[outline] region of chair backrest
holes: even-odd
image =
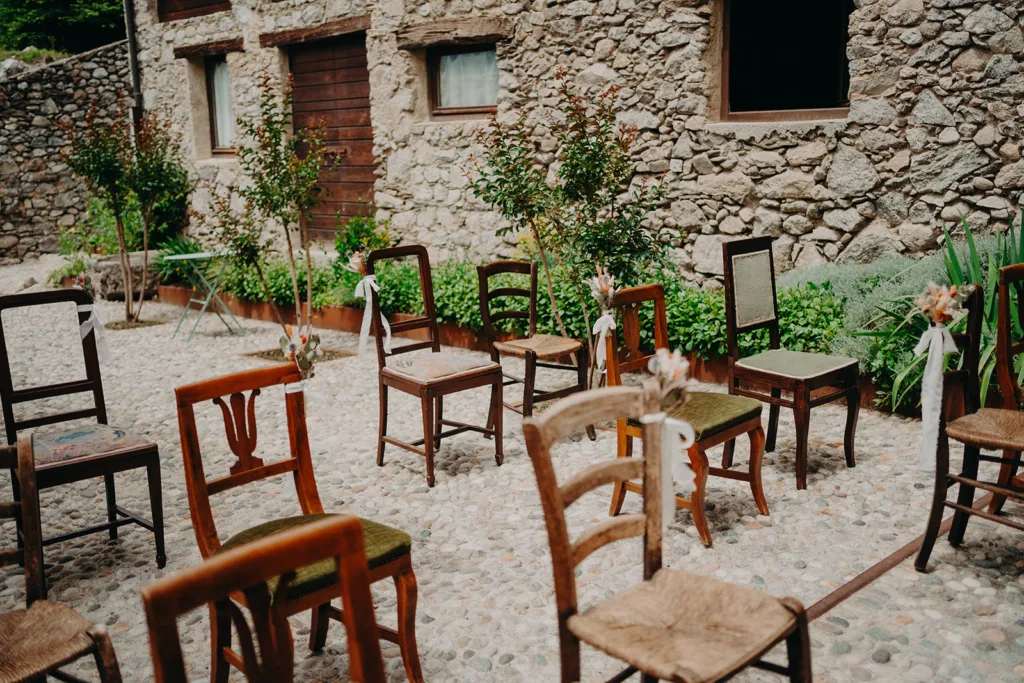
[[[966,329],[961,333],[952,334],[962,353],[961,371],[964,381],[963,409],[967,413],[975,413],[980,406],[980,391],[979,366],[982,338],[982,332],[985,313],[984,308],[985,304],[983,287],[979,286],[968,296],[963,306],[968,309]]]
[[[294,679],[294,650],[287,614],[273,606],[288,603],[274,598],[284,594],[299,568],[334,558],[337,566],[336,584],[343,603],[342,615],[348,638],[350,678],[360,683],[384,683],[385,677],[370,589],[363,534],[358,518],[348,515],[338,515],[265,538],[226,552],[150,585],[141,591],[149,629],[151,652],[157,683],[183,683],[187,680],[177,625],[178,617],[204,605],[215,603],[228,612],[238,635],[247,679],[253,683],[291,683]],[[251,629],[242,612],[228,597],[237,590],[244,592],[252,623]],[[279,575],[280,579],[271,595],[266,581]]]
[[[1024,400],[1014,367],[1014,362],[1016,355],[1024,351],[1024,336],[1020,335],[1024,322],[1024,284],[1024,263],[1001,268],[999,274],[998,320],[997,335],[997,363],[996,370],[1004,409],[1019,410],[1024,408]]]
[[[664,291],[662,285],[654,284],[625,289],[616,293],[611,306],[618,311],[619,322],[618,329],[621,333],[624,345],[620,350],[617,333],[607,334],[607,386],[621,386],[623,374],[646,368],[657,348],[668,348],[668,333]],[[641,325],[640,314],[642,306],[649,302],[653,303],[654,346],[646,350],[641,349]]]
[[[555,475],[550,450],[559,440],[589,425],[657,413],[661,410],[658,383],[652,378],[645,381],[642,387],[612,387],[579,393],[558,401],[540,416],[524,419],[523,427],[527,448],[533,464],[545,517],[553,563],[554,581],[559,618],[562,622],[577,612],[577,599],[574,569],[590,554],[611,542],[639,536],[644,536],[644,579],[649,579],[662,567],[661,452],[661,426],[654,423],[644,425],[643,458],[620,458],[590,467],[560,486]],[[604,485],[642,478],[644,485],[644,513],[615,516],[596,524],[571,543],[564,511],[586,493]]]
[[[770,349],[780,349],[780,339],[773,252],[771,237],[758,237],[724,242],[723,247],[727,334],[727,341],[730,363],[739,358],[738,335],[764,328],[769,330]]]
[[[524,262],[520,261],[502,260],[478,266],[480,308],[484,334],[492,345],[497,340],[498,334],[494,327],[495,323],[509,319],[522,319],[528,321],[528,335],[533,336],[536,332],[538,277],[538,265],[536,261]],[[529,290],[517,287],[500,287],[493,290],[489,290],[489,278],[506,273],[529,275]],[[526,298],[528,310],[506,310],[492,313],[490,309],[491,301],[501,298]]]
[[[0,520],[13,519],[21,521],[23,548],[0,548],[0,568],[18,562],[25,564],[26,604],[30,606],[34,601],[47,598],[43,564],[39,495],[36,486],[32,435],[23,435],[18,440],[17,446],[0,447],[0,470],[6,469],[16,474],[21,501],[0,501]]]
[[[398,346],[393,346],[391,354],[387,353],[384,348],[384,333],[380,320],[380,308],[379,295],[374,291],[370,292],[372,311],[372,329],[375,338],[379,367],[385,367],[388,355],[395,355],[429,348],[436,352],[440,351],[440,344],[433,291],[431,270],[428,253],[423,245],[407,245],[374,250],[368,255],[365,262],[367,275],[374,275],[376,262],[416,256],[423,299],[424,315],[411,319],[390,323],[391,332],[395,334],[420,329],[426,329],[430,340]]]
[[[284,363],[273,366],[234,374],[180,387],[175,390],[180,434],[191,518],[199,547],[204,558],[208,558],[221,547],[210,503],[209,496],[276,475],[292,474],[303,515],[323,513],[311,461],[300,372],[294,363]],[[255,412],[255,400],[263,388],[285,385],[285,402],[291,456],[268,464],[254,455],[258,436]],[[237,459],[226,476],[206,480],[194,411],[195,404],[210,401],[219,407],[222,413],[229,447]],[[244,392],[250,392],[247,402]]]
[[[14,390],[9,356],[2,320],[3,312],[10,309],[70,302],[80,306],[93,304],[91,297],[80,289],[62,289],[6,295],[0,296],[0,395],[8,444],[12,445],[16,442],[18,431],[66,421],[95,417],[99,423],[106,424],[107,419],[94,331],[90,332],[82,341],[86,375],[85,379]],[[39,416],[21,420],[15,419],[14,406],[20,403],[90,391],[93,395],[93,407]],[[92,315],[86,311],[78,311],[79,326]]]

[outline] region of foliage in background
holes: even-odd
[[[49,49],[43,49],[31,46],[23,50],[4,48],[0,48],[0,62],[12,57],[22,62],[30,65],[43,64],[62,59],[67,58],[70,54],[61,51]],[[0,0],[1,6],[4,0]]]
[[[53,287],[61,287],[63,278],[68,277],[75,277],[86,272],[89,265],[89,258],[87,254],[83,253],[65,254],[65,261],[61,266],[47,274],[46,282]]]
[[[367,252],[390,246],[391,240],[388,231],[390,224],[389,220],[378,222],[368,206],[361,206],[358,213],[343,223],[340,214],[337,219],[337,232],[335,238],[335,249],[339,256],[339,263],[347,263],[351,255],[357,251]]]
[[[69,53],[78,53],[123,39],[125,35],[123,4],[120,0],[0,0],[0,46],[11,49],[20,49],[31,46],[56,50]]]
[[[189,281],[186,270],[180,261],[166,261],[163,257],[199,253],[204,250],[202,244],[196,239],[183,235],[178,235],[163,242],[160,246],[159,257],[155,265],[161,281],[167,284],[177,284]]]

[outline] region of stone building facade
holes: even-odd
[[[539,161],[551,164],[557,145],[548,128],[547,113],[555,103],[555,70],[567,68],[584,95],[619,85],[622,121],[640,128],[635,171],[665,184],[664,202],[652,218],[652,228],[672,240],[684,274],[698,281],[722,272],[720,242],[737,236],[773,234],[780,269],[829,261],[867,261],[889,252],[923,253],[936,249],[943,222],[957,222],[962,215],[981,232],[1005,227],[1018,209],[1024,185],[1021,118],[1024,114],[1024,0],[853,0],[845,47],[848,60],[849,105],[815,115],[781,113],[751,122],[723,111],[723,46],[727,0],[237,0],[215,2],[207,15],[168,19],[161,0],[136,3],[145,105],[169,111],[189,142],[197,174],[211,185],[228,187],[240,182],[234,157],[210,153],[202,60],[222,49],[230,71],[232,108],[237,116],[253,115],[258,75],[266,69],[283,82],[295,47],[355,32],[365,35],[369,115],[373,130],[374,202],[379,218],[390,218],[392,234],[404,241],[425,243],[441,257],[465,253],[478,259],[508,252],[510,246],[493,235],[499,219],[474,197],[464,170],[483,116],[433,114],[427,53],[437,44],[496,44],[499,117],[525,112],[538,142]],[[204,208],[210,188],[197,192],[197,208]]]
[[[116,115],[130,89],[126,42],[122,41],[0,80],[0,263],[17,262],[27,254],[58,251],[59,232],[77,223],[86,210],[86,193],[83,184],[69,172],[64,155],[66,140],[59,128],[60,121],[81,119],[94,106],[99,121]]]

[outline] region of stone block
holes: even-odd
[[[119,300],[125,299],[124,284],[119,255],[115,254],[90,259],[88,271],[97,298]],[[156,250],[150,250],[148,258],[149,265],[146,292],[147,296],[155,294],[159,281],[159,277],[155,270],[155,263],[160,253]],[[143,270],[143,251],[130,253],[129,260],[133,274],[135,291],[138,292]]]

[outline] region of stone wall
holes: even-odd
[[[69,171],[63,155],[66,140],[58,126],[63,119],[80,120],[93,105],[100,120],[114,116],[125,93],[131,93],[126,42],[122,41],[10,77],[0,82],[0,264],[19,260],[27,254],[58,251],[58,233],[79,220],[86,210],[86,189]]]
[[[148,105],[169,109],[186,134],[190,131],[189,64],[173,57],[173,47],[243,37],[245,51],[228,54],[236,113],[253,112],[255,74],[266,67],[283,78],[288,66],[284,50],[259,48],[259,33],[320,24],[332,19],[369,13],[368,47],[375,146],[380,165],[375,196],[379,217],[391,219],[393,236],[429,245],[438,257],[462,253],[478,258],[508,253],[512,246],[493,237],[498,219],[473,197],[464,170],[480,120],[430,120],[421,52],[398,49],[398,32],[411,24],[481,16],[502,17],[511,22],[515,35],[497,46],[501,73],[500,116],[525,111],[538,139],[542,163],[552,163],[556,144],[545,124],[555,96],[554,72],[561,66],[571,71],[582,91],[593,95],[613,84],[621,86],[622,120],[642,129],[636,152],[638,176],[651,176],[666,184],[665,201],[651,225],[676,245],[675,256],[687,277],[699,281],[721,273],[720,241],[742,235],[774,235],[780,269],[831,260],[867,261],[887,252],[925,253],[936,248],[942,223],[966,219],[982,232],[1004,227],[1020,203],[1024,174],[1020,151],[1024,93],[1024,0],[857,0],[850,26],[851,109],[846,119],[781,123],[737,123],[718,120],[722,0],[368,0],[285,0],[274,3],[236,0],[230,12],[158,25],[154,1],[140,4],[143,85]],[[197,174],[217,186],[238,183],[237,167],[231,158],[196,160]],[[197,192],[198,209],[209,198]]]

